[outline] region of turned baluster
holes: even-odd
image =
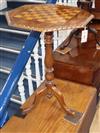
[[[24,75],[22,74],[19,80],[18,85],[18,90],[20,94],[21,100],[22,105],[26,100],[25,94],[24,81]]]
[[[30,97],[32,95],[34,91],[32,82],[32,78],[31,65],[31,57],[30,57],[27,63],[25,69],[26,67],[26,73],[28,81],[29,93]]]

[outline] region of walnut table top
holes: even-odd
[[[93,17],[94,16],[84,10],[82,10],[76,7],[65,6],[63,5],[45,4],[36,4],[32,5],[25,5],[7,12],[6,15],[7,20],[9,25],[15,27],[23,29],[32,30],[43,32],[53,31],[58,30],[66,29],[81,28],[88,24],[89,22]]]

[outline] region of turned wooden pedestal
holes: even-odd
[[[33,109],[23,120],[23,118],[19,118],[15,116],[13,116],[1,130],[1,133],[88,133],[96,108],[96,89],[93,87],[75,83],[73,82],[65,81],[57,79],[55,79],[54,82],[59,88],[62,93],[64,97],[65,101],[69,107],[73,108],[78,111],[81,112],[83,112],[83,115],[80,121],[77,125],[74,125],[68,121],[64,118],[65,112],[64,112],[55,98],[56,97],[53,97],[49,99],[45,94],[46,93],[43,94],[38,97],[38,101]],[[34,96],[31,96],[30,99],[28,99],[24,105],[24,107],[31,103],[33,99]],[[45,84],[44,83],[37,89],[41,89],[45,88]]]

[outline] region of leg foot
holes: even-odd
[[[71,111],[76,113],[75,114],[74,116],[69,115],[65,115],[64,118],[68,121],[75,125],[79,123],[82,117],[83,113],[79,112],[75,110],[71,110]]]
[[[54,95],[57,99],[64,112],[69,115],[74,116],[75,114],[75,112],[70,109],[66,106],[66,104],[64,100],[64,98],[62,94],[59,90],[60,89],[58,89],[54,86],[50,89],[52,89]]]
[[[74,110],[70,109],[66,106],[66,104],[64,100],[64,98],[61,92],[54,86],[53,88],[52,86],[52,90],[54,94],[54,95],[57,99],[60,105],[66,114],[65,119],[69,121],[74,124],[78,124],[83,114]]]

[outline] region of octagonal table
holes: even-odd
[[[75,122],[77,123],[80,119],[82,115],[82,113],[78,112],[67,107],[62,94],[56,86],[53,81],[54,80],[53,58],[52,50],[53,40],[53,31],[68,29],[80,28],[84,28],[91,20],[93,17],[93,15],[92,15],[86,11],[79,9],[79,8],[61,5],[45,4],[37,4],[33,5],[25,5],[16,9],[9,11],[6,15],[7,20],[9,25],[15,27],[28,30],[32,30],[41,32],[45,32],[44,38],[45,40],[45,58],[46,74],[45,76],[46,80],[45,82],[46,88],[45,90],[43,89],[39,91],[35,91],[34,96],[33,103],[28,108],[22,110],[22,114],[27,114],[32,108],[36,100],[36,97],[40,95],[41,93],[46,92],[47,92],[48,97],[50,97],[53,95],[56,97],[63,110],[66,114],[66,118],[73,122]]]

